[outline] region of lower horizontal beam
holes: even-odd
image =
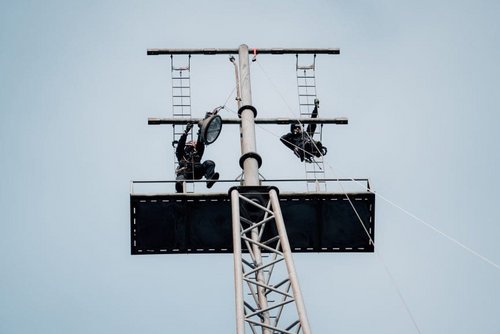
[[[253,121],[257,124],[293,124],[297,123],[308,124],[348,124],[348,119],[344,117],[340,117],[338,118],[301,118],[297,119],[287,118],[257,118]],[[204,119],[198,118],[148,118],[148,125],[155,125],[166,124],[181,125],[191,123],[198,123]],[[223,117],[222,122],[224,124],[241,124],[241,119],[224,119]]]

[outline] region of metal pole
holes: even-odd
[[[271,189],[269,193],[272,206],[275,217],[276,226],[282,243],[281,245],[291,285],[300,322],[304,334],[309,334],[311,333],[306,312],[305,306],[297,278],[294,264],[292,254],[287,235],[278,197],[276,190]]]
[[[246,157],[243,162],[244,186],[259,186],[258,169],[258,162],[255,157],[250,155],[256,153],[255,126],[254,119],[255,118],[254,111],[250,108],[252,105],[250,75],[248,46],[244,44],[239,47],[239,66],[241,98],[242,109],[240,109],[241,125],[240,129],[241,135],[241,149],[242,157]]]
[[[237,331],[236,334],[245,334],[244,321],[245,317],[244,312],[243,279],[243,270],[241,254],[242,254],[241,244],[240,227],[239,194],[235,188],[231,193],[232,219],[233,245],[234,274],[235,282],[235,292],[236,314],[236,327]]]
[[[240,130],[241,136],[241,148],[244,180],[244,186],[257,186],[260,184],[258,170],[259,166],[257,160],[254,117],[255,118],[254,109],[252,105],[249,59],[248,45],[242,44],[239,48],[239,64],[241,104],[242,106],[239,111],[241,122]],[[262,286],[257,286],[260,309],[267,309],[267,298],[265,290]],[[258,267],[262,266],[262,258],[259,246],[255,243],[253,247],[255,265]],[[261,269],[256,272],[256,281],[262,284],[266,283]],[[254,242],[258,242],[259,238],[257,230],[253,229],[251,233],[251,237]],[[267,312],[261,322],[267,325],[270,324]],[[262,334],[270,334],[269,329],[262,327]]]
[[[238,65],[236,64],[234,56],[231,56],[230,59],[231,63],[233,63],[235,71],[236,87],[236,98],[238,109],[241,107],[240,88],[239,76],[238,71]]]

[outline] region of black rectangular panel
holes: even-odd
[[[231,208],[230,197],[226,194],[163,194],[159,195],[131,195],[131,254],[194,253],[232,253]],[[374,248],[369,238],[374,239],[375,194],[371,193],[352,193],[348,194],[330,193],[283,193],[279,195],[281,208],[292,252],[373,252]]]

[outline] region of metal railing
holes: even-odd
[[[170,193],[175,192],[175,186],[176,180],[132,180],[130,183],[130,195],[138,194],[145,195],[149,194]],[[369,178],[330,178],[321,180],[328,183],[331,188],[328,192],[336,192],[338,193],[352,191],[352,189],[356,188],[358,192],[364,191],[371,192],[370,183]],[[316,181],[313,179],[309,179],[303,178],[301,179],[260,179],[261,185],[277,185],[281,190],[288,191],[298,191],[297,183],[305,184]],[[219,186],[209,190],[202,189],[204,190],[199,193],[214,192],[221,192],[222,184],[226,190],[235,185],[243,185],[243,181],[238,179],[221,179],[215,184]],[[203,179],[204,180],[192,180],[186,181],[192,183],[205,183],[208,181]],[[136,189],[143,186],[146,188],[150,188],[143,191]]]

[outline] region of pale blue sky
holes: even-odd
[[[0,1],[0,203],[2,240],[0,244],[0,333],[235,333],[232,256],[224,255],[131,256],[129,229],[129,180],[173,178],[170,126],[148,127],[146,118],[171,116],[169,56],[146,57],[146,48],[235,48],[244,43],[252,47],[340,47],[340,56],[317,56],[318,93],[323,117],[347,116],[351,123],[347,126],[327,126],[324,136],[329,177],[369,177],[378,196],[376,214],[376,254],[296,254],[295,261],[313,333],[418,333],[405,306],[405,302],[421,333],[500,334],[500,270],[425,225],[422,221],[499,265],[500,261],[498,205],[500,154],[499,146],[500,28],[500,3],[493,1],[164,1]],[[290,117],[297,109],[294,56],[260,56],[251,68],[253,101],[261,117]],[[225,102],[234,87],[234,71],[226,56],[192,56],[193,112],[197,117]],[[261,172],[266,178],[303,177],[303,168],[277,139],[286,128],[258,129],[257,147],[264,160]],[[239,140],[235,129],[226,126],[219,141],[207,149],[206,157],[215,160],[224,179],[238,176]],[[415,219],[385,199],[420,218]],[[227,108],[237,109],[231,98]],[[221,184],[214,190],[226,191]]]

